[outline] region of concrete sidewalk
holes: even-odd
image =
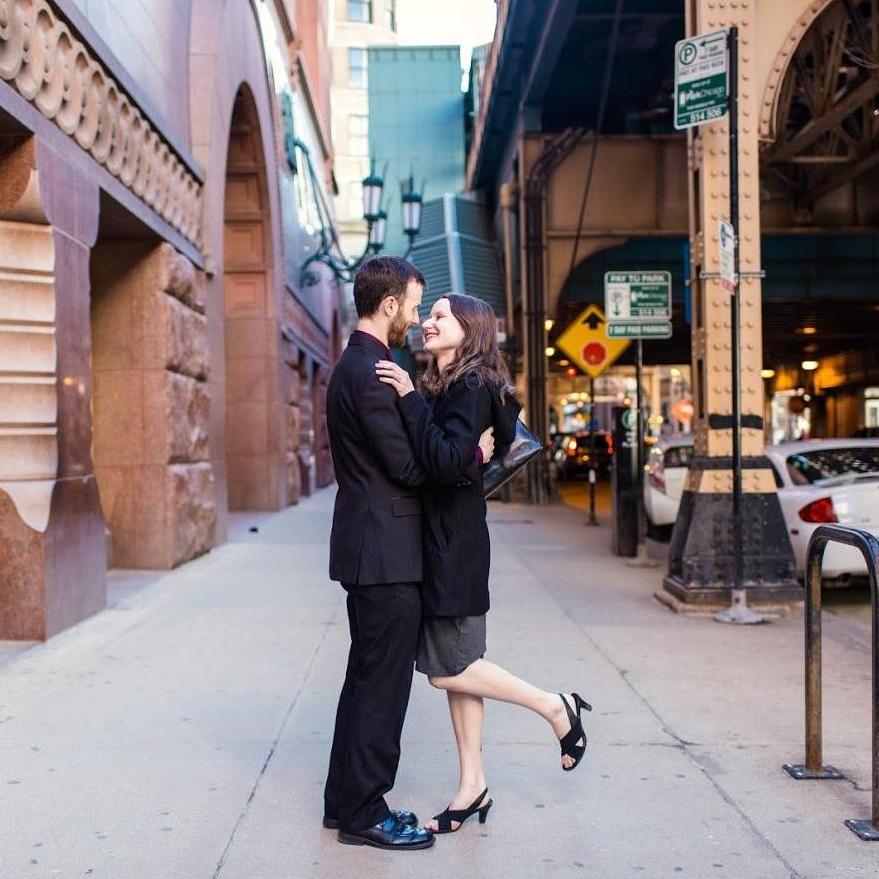
[[[427,852],[391,853],[342,846],[320,826],[322,790],[336,699],[346,658],[347,634],[341,590],[326,580],[331,491],[261,521],[258,534],[239,524],[230,543],[138,590],[129,574],[112,609],[9,661],[0,671],[0,865],[1,878],[90,876],[111,879],[265,879],[277,877],[694,877],[876,876],[879,847],[861,842],[841,824],[845,817],[869,818],[869,636],[860,618],[828,616],[825,625],[825,756],[853,781],[796,783],[781,772],[781,764],[803,758],[802,617],[798,614],[767,626],[733,630],[706,619],[676,617],[652,598],[660,573],[627,567],[609,554],[607,528],[585,528],[582,514],[562,506],[543,510],[492,503],[493,609],[489,617],[489,657],[548,689],[576,689],[596,707],[588,719],[590,744],[584,764],[572,775],[559,770],[557,745],[541,720],[508,705],[488,705],[485,755],[495,807],[484,827],[472,821]],[[394,804],[428,817],[444,807],[456,781],[456,758],[444,698],[416,674]]]

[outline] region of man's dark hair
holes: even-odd
[[[353,294],[358,318],[372,317],[377,311],[381,303],[386,297],[391,296],[402,302],[409,284],[413,280],[426,288],[425,278],[419,270],[405,259],[389,256],[378,256],[370,259],[359,269],[354,280]]]

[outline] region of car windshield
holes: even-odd
[[[693,456],[693,446],[688,445],[670,447],[665,451],[664,458],[664,468],[688,468]]]
[[[850,446],[852,447],[824,449],[805,451],[787,457],[786,462],[787,469],[792,481],[796,485],[813,484],[829,480],[850,481],[865,477],[879,478],[879,447]]]

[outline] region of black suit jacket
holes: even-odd
[[[387,351],[379,341],[365,333],[355,331],[332,374],[327,394],[327,419],[332,457],[338,484],[330,543],[330,578],[346,584],[365,585],[417,582],[422,580],[422,505],[419,490],[427,478],[413,452],[396,403],[397,395],[392,387],[379,381],[375,373],[375,363],[387,357]]]
[[[476,468],[475,478],[471,466],[480,435],[489,425],[495,428],[496,453],[502,456],[514,437],[516,420],[520,407],[514,397],[508,397],[501,403],[499,390],[479,383],[475,376],[468,376],[453,384],[442,397],[425,399],[416,393],[409,393],[398,402],[418,459],[430,478],[422,493],[424,513],[424,577],[422,591],[422,608],[425,616],[474,616],[483,614],[490,608],[489,588],[490,546],[480,468]]]

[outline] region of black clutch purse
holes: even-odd
[[[495,457],[483,468],[482,477],[484,498],[487,498],[510,480],[533,458],[544,449],[544,445],[525,425],[521,419],[517,419],[514,440],[502,456]]]

